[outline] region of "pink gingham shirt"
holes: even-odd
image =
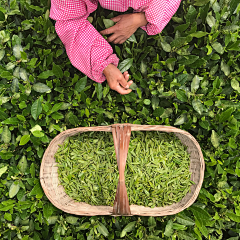
[[[177,10],[180,4],[181,0],[51,0],[50,18],[56,21],[55,28],[57,33],[65,47],[68,56],[72,65],[93,80],[99,83],[101,83],[106,80],[105,76],[103,73],[104,68],[111,63],[117,67],[120,59],[114,54],[111,46],[86,18],[98,8],[98,1],[102,7],[114,11],[123,12],[127,11],[129,7],[133,8],[133,12],[145,12],[145,15],[148,25],[140,27],[149,35],[155,35],[161,32],[170,20]]]

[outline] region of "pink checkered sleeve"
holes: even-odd
[[[74,0],[52,0],[50,15],[50,18],[56,20],[55,28],[58,35],[65,47],[67,54],[72,65],[93,80],[101,84],[106,78],[103,71],[106,66],[111,63],[117,67],[119,62],[118,57],[113,53],[113,49],[110,45],[93,26],[87,19],[90,11],[95,11],[97,7],[97,4],[93,5],[93,1],[89,1],[88,6],[84,1]]]
[[[155,35],[161,32],[165,27],[171,19],[172,17],[176,12],[179,7],[181,0],[153,0],[148,2],[148,4],[144,5],[141,3],[145,1],[139,1],[139,8],[137,5],[133,12],[145,12],[145,16],[148,23],[146,26],[142,26],[141,29],[143,29],[149,35]]]

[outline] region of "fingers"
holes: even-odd
[[[131,86],[133,82],[131,79],[128,83],[129,86]]]
[[[126,80],[126,76],[129,75],[128,72],[129,71],[125,71],[123,74],[123,75]]]
[[[125,41],[125,37],[120,38],[119,36],[119,40],[120,39],[116,44],[123,44]]]
[[[119,36],[116,40],[115,42],[114,40],[114,44],[123,44],[126,40],[127,39],[123,36]]]
[[[107,80],[108,84],[111,89],[116,91],[122,95],[128,94],[133,91],[130,89],[129,88],[133,82],[132,80],[128,81],[129,80],[129,76],[128,71],[123,72],[125,73],[119,75],[116,79],[107,78]]]
[[[111,19],[112,21],[117,22],[120,20],[121,20],[122,16],[120,15],[112,18]]]
[[[117,25],[115,25],[111,27],[101,31],[100,32],[101,35],[107,35],[115,32],[116,31],[116,27],[115,26]]]
[[[121,37],[117,37],[113,42],[115,44],[119,44],[119,43],[121,39]]]
[[[128,81],[129,79],[129,75],[127,71],[123,73],[124,77],[128,83],[129,88],[133,82],[132,80]]]
[[[125,38],[121,39],[122,40],[118,43],[121,44],[122,44],[128,39]]]
[[[129,87],[128,83],[125,77],[124,78],[124,74],[123,77],[122,77],[118,79],[118,83],[124,88],[128,89]]]
[[[114,90],[123,95],[128,94],[133,90],[130,89],[125,89],[123,88],[118,84]]]
[[[119,36],[119,35],[115,33],[116,34],[114,34],[109,37],[108,37],[107,41],[109,42],[113,42],[115,44],[120,44],[118,43],[122,40],[122,36]]]
[[[129,75],[127,71],[123,73],[123,75],[127,82],[129,79]]]

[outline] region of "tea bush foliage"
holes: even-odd
[[[123,71],[128,70],[131,78],[136,84],[132,93],[123,96],[109,89],[106,83],[98,84],[89,79],[71,65],[63,45],[55,32],[54,21],[49,18],[50,3],[45,0],[0,0],[0,130],[1,136],[0,169],[0,239],[57,239],[88,239],[146,239],[150,240],[165,239],[199,240],[203,239],[220,240],[218,239],[238,240],[240,235],[240,180],[239,139],[240,105],[239,92],[240,71],[239,58],[240,54],[239,21],[240,7],[239,0],[183,0],[178,11],[160,35],[148,36],[141,28],[123,45],[111,45],[120,59],[119,69]],[[39,181],[39,172],[42,156],[50,141],[58,134],[66,129],[83,126],[97,126],[128,122],[126,123],[176,126],[191,133],[198,141],[203,151],[206,167],[203,185],[197,200],[191,207],[176,215],[164,217],[107,217],[103,216],[81,217],[65,213],[54,207],[44,194]],[[105,28],[103,19],[108,19],[121,13],[105,10],[99,6],[96,12],[92,13],[88,19],[100,31]]]

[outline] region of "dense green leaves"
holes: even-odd
[[[0,0],[0,131],[1,136],[0,161],[0,230],[2,239],[67,239],[149,239],[186,239],[237,240],[239,236],[239,194],[240,190],[239,138],[240,103],[239,98],[239,63],[240,43],[239,34],[240,24],[239,19],[240,5],[238,0],[205,0],[181,1],[179,9],[161,33],[150,36],[140,28],[123,44],[110,44],[118,58],[122,73],[127,69],[134,83],[131,94],[122,96],[109,88],[106,81],[99,85],[71,65],[64,46],[55,31],[55,21],[49,18],[50,12],[50,1],[8,1]],[[150,125],[165,125],[174,126],[191,133],[201,146],[205,163],[205,168],[203,185],[192,209],[188,208],[179,214],[165,217],[142,217],[138,216],[113,218],[106,216],[87,217],[70,215],[54,207],[43,193],[39,180],[39,174],[42,157],[50,141],[64,130],[79,127],[109,125],[117,122]],[[104,9],[99,4],[99,8],[88,16],[88,21],[99,31],[115,25],[110,19],[124,13]],[[28,165],[20,163],[25,156]],[[123,229],[131,223],[131,230]],[[131,8],[127,13],[133,13]]]

